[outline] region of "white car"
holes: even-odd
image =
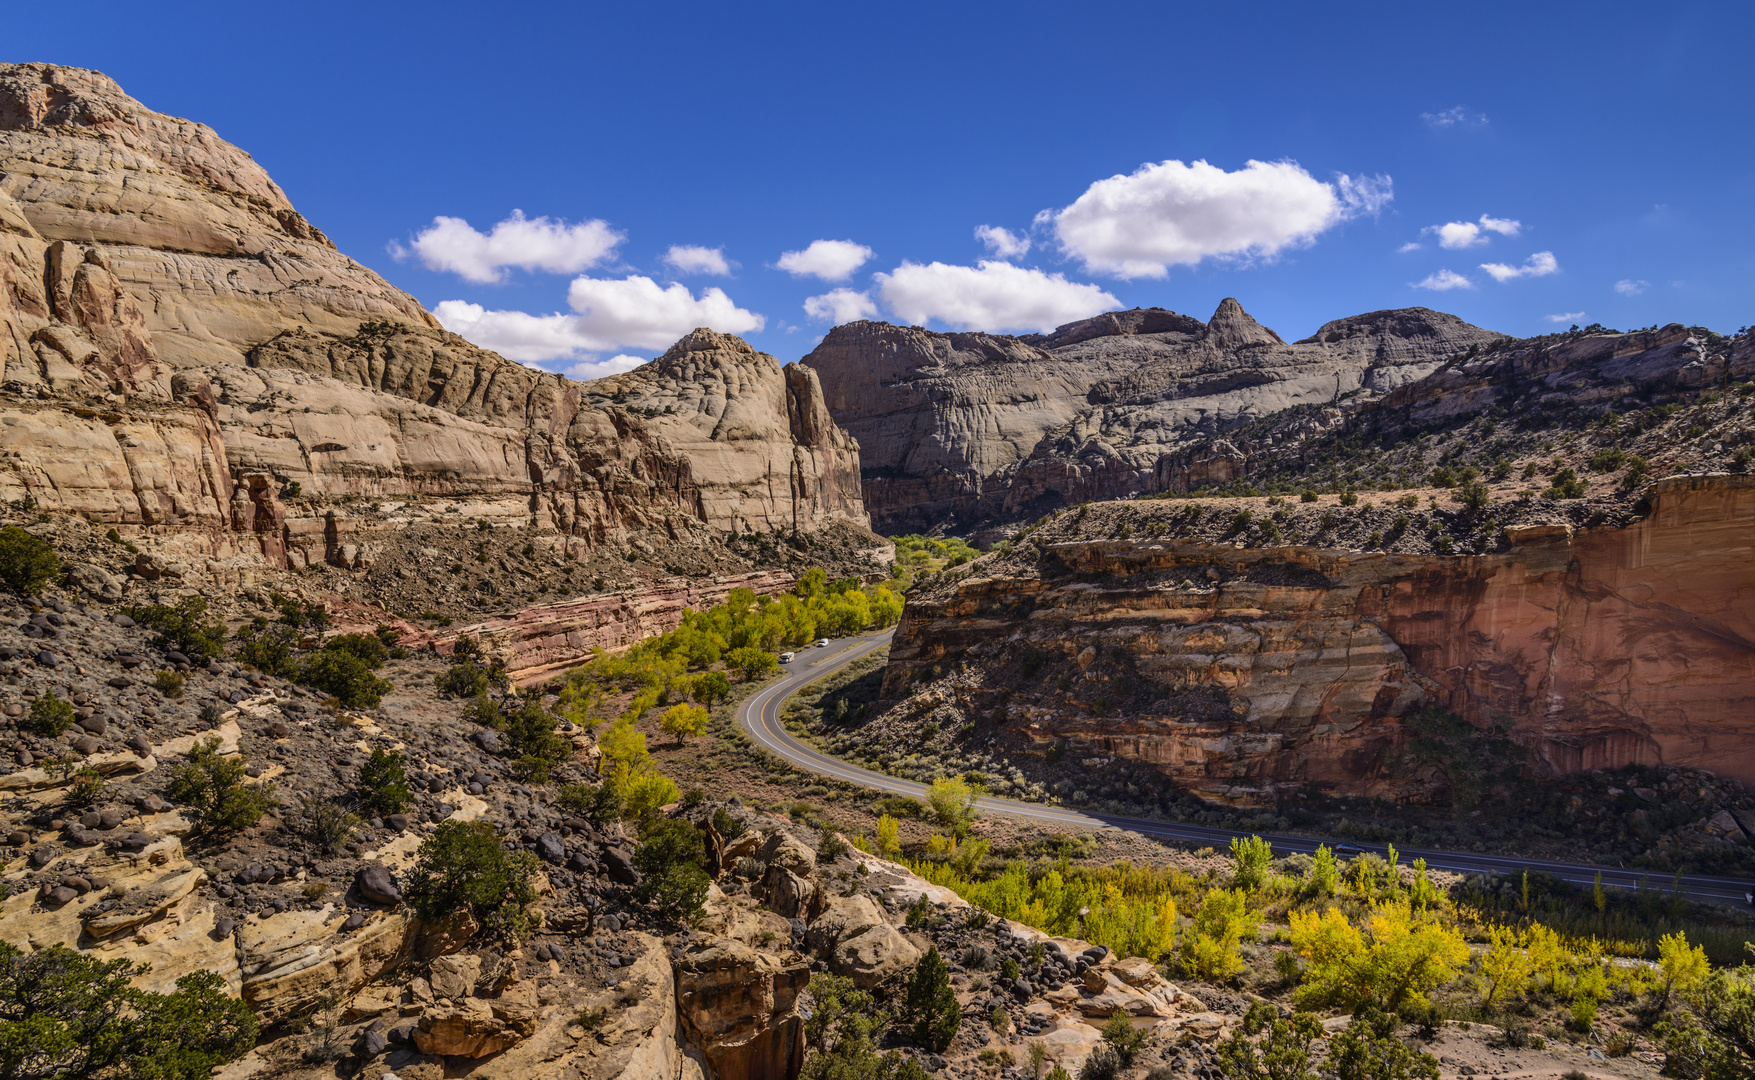
[[[783,652],[779,658],[779,662],[783,664],[791,663],[795,659],[795,654],[792,652]]]
[[[830,644],[827,638],[823,639],[818,639],[815,643],[815,647],[820,648],[825,648]]]

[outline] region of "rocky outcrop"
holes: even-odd
[[[1096,507],[1079,522],[1044,529],[1027,556],[988,557],[954,583],[911,596],[886,672],[884,689],[907,709],[995,720],[1026,745],[1074,747],[1098,768],[1110,755],[1139,761],[1207,799],[1248,804],[1271,802],[1277,788],[1313,784],[1345,794],[1424,798],[1429,778],[1387,767],[1406,736],[1400,720],[1419,705],[1442,704],[1482,727],[1501,723],[1550,775],[1635,764],[1685,766],[1755,783],[1755,737],[1744,720],[1755,703],[1755,622],[1744,599],[1755,587],[1749,540],[1755,533],[1755,477],[1718,475],[1660,480],[1645,498],[1643,516],[1623,527],[1536,526],[1511,528],[1499,550],[1465,557],[1301,546],[1246,547],[1207,540],[1113,539],[1130,507]],[[977,674],[922,693],[909,688],[964,663]]]
[[[836,327],[803,362],[820,374],[829,409],[860,443],[867,505],[884,531],[912,531],[1032,517],[1053,506],[1152,491],[1158,459],[1190,442],[1295,405],[1386,393],[1430,374],[1441,362],[1501,336],[1424,308],[1371,313],[1326,324],[1310,337],[1290,345],[1249,316],[1234,299],[1225,299],[1208,322],[1160,309],[1114,312],[1039,335],[941,334],[862,321]]]
[[[510,362],[444,331],[418,303],[345,255],[299,215],[258,164],[203,125],[151,112],[100,73],[40,64],[0,65],[0,286],[0,498],[113,524],[205,534],[213,552],[244,539],[272,565],[295,568],[317,560],[354,567],[370,555],[370,537],[348,537],[348,521],[287,498],[294,491],[323,500],[421,498],[510,505],[524,526],[598,546],[654,537],[811,532],[836,521],[864,527],[857,443],[832,420],[813,371],[783,366],[738,338],[698,329],[649,365],[598,383],[580,383]]]

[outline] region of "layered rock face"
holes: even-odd
[[[260,167],[205,126],[151,112],[97,72],[33,64],[0,66],[0,425],[8,452],[0,467],[0,496],[109,523],[187,530],[244,533],[278,566],[334,558],[344,544],[369,553],[370,537],[345,537],[346,521],[297,509],[282,497],[294,483],[307,496],[518,501],[530,526],[600,543],[624,543],[643,533],[809,531],[834,520],[864,524],[856,443],[832,421],[813,373],[782,366],[737,338],[699,329],[645,368],[591,385],[514,364],[442,330],[416,301],[344,255],[299,215]]]
[[[1554,774],[1635,764],[1688,766],[1755,783],[1755,734],[1746,722],[1755,701],[1755,477],[1718,475],[1660,480],[1645,499],[1646,515],[1627,527],[1575,531],[1559,525],[1511,529],[1503,551],[1458,557],[1113,537],[1130,506],[1099,507],[1063,538],[1044,528],[1039,559],[989,557],[962,579],[910,598],[885,677],[886,694],[999,722],[1020,744],[1042,750],[1063,739],[1089,753],[1133,758],[1210,799],[1253,805],[1271,802],[1277,788],[1314,783],[1344,794],[1423,798],[1427,779],[1388,768],[1405,737],[1401,719],[1420,705],[1442,704],[1481,726],[1504,723],[1542,769]],[[922,694],[911,687],[965,663],[975,674]]]
[[[1160,309],[1117,312],[1061,327],[1049,335],[942,334],[866,321],[837,326],[803,362],[820,374],[830,411],[860,442],[867,503],[883,531],[916,530],[947,524],[955,528],[1032,516],[1055,506],[1154,490],[1157,463],[1171,451],[1261,415],[1350,395],[1378,396],[1428,375],[1447,359],[1501,336],[1424,308],[1371,313],[1326,324],[1311,337],[1289,345],[1227,298],[1208,322]]]

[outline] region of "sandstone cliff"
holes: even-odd
[[[834,522],[864,528],[856,443],[832,421],[813,372],[783,366],[734,337],[698,329],[648,366],[600,383],[579,383],[507,361],[442,330],[419,304],[343,254],[299,215],[260,166],[205,126],[151,112],[100,73],[38,64],[0,66],[0,430],[5,431],[0,499],[162,534],[195,533],[213,556],[256,548],[271,566],[371,562],[375,537],[354,532],[337,503],[351,498],[423,500],[430,514],[490,505],[493,517],[621,553],[628,545],[705,547],[726,533],[810,533]]]
[[[1548,775],[1634,764],[1687,766],[1755,783],[1755,733],[1745,721],[1755,705],[1755,628],[1748,599],[1755,591],[1755,477],[1716,475],[1661,480],[1645,495],[1641,516],[1625,525],[1575,529],[1566,523],[1510,525],[1493,551],[1464,556],[1222,539],[1183,534],[1177,522],[1154,521],[1152,503],[1093,506],[1087,514],[1061,514],[1018,545],[911,595],[884,680],[886,692],[921,717],[942,707],[970,721],[997,723],[1026,753],[1060,745],[1136,760],[1208,799],[1259,806],[1307,783],[1345,794],[1424,799],[1432,778],[1391,768],[1408,712],[1427,703],[1447,706],[1482,728],[1502,723]]]
[[[1227,298],[1208,323],[1160,309],[1114,312],[1039,335],[943,334],[864,321],[836,327],[804,361],[820,374],[830,410],[860,443],[867,502],[882,530],[966,529],[980,524],[1033,516],[1056,506],[1153,490],[1158,460],[1195,440],[1293,406],[1361,395],[1375,397],[1428,375],[1443,361],[1501,336],[1424,308],[1371,313],[1326,324],[1311,337],[1289,345]]]

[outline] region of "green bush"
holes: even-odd
[[[237,635],[238,647],[235,654],[237,660],[269,676],[284,678],[294,675],[297,669],[295,654],[298,636],[291,628],[284,626],[269,627],[265,619],[258,618],[253,625],[239,630]]]
[[[175,605],[155,605],[124,609],[135,622],[157,631],[159,643],[194,657],[217,657],[223,655],[223,643],[228,631],[222,623],[207,620],[208,606],[205,598],[196,595],[182,597]]]
[[[70,728],[76,719],[73,707],[50,690],[33,702],[28,714],[27,725],[30,730],[48,736],[58,736]]]
[[[600,824],[618,819],[621,815],[622,801],[620,790],[616,785],[606,782],[598,785],[574,784],[562,785],[557,793],[556,803],[563,809],[579,815],[590,821]]]
[[[1589,482],[1579,477],[1571,467],[1563,467],[1556,472],[1551,479],[1551,487],[1544,493],[1551,499],[1573,499],[1585,497]]]
[[[1124,1010],[1115,1012],[1100,1029],[1102,1037],[1118,1056],[1124,1069],[1131,1064],[1143,1048],[1146,1040],[1146,1032],[1133,1024],[1131,1014]]]
[[[1247,892],[1254,893],[1265,887],[1271,874],[1272,851],[1271,844],[1257,836],[1246,838],[1233,837],[1230,846],[1235,866],[1234,885]]]
[[[186,809],[199,830],[206,833],[230,832],[253,826],[270,809],[278,804],[262,785],[245,785],[246,767],[241,758],[229,758],[219,755],[220,737],[214,736],[197,744],[189,753],[189,762],[174,771],[168,790],[170,797]]]
[[[700,831],[689,821],[677,819],[660,819],[643,827],[641,842],[633,857],[634,866],[642,873],[642,879],[635,891],[636,898],[654,909],[661,919],[673,924],[692,920],[700,916],[710,880],[704,870],[705,848]]]
[[[33,595],[62,572],[61,561],[51,545],[17,526],[0,527],[0,580],[21,595]]]
[[[184,676],[178,672],[167,668],[154,673],[153,686],[160,693],[166,697],[175,698],[181,697],[184,693],[185,681]]]
[[[362,634],[343,634],[330,639],[323,645],[326,650],[335,650],[351,654],[374,670],[383,664],[388,657],[388,646],[378,636]]]
[[[1410,1049],[1396,1034],[1397,1022],[1395,1014],[1386,1014],[1370,1004],[1356,1010],[1351,1023],[1332,1040],[1326,1067],[1341,1080],[1411,1080],[1422,1077],[1428,1080],[1439,1080],[1438,1062],[1433,1056]]]
[[[175,992],[160,995],[139,989],[131,982],[150,968],[122,959],[101,962],[59,944],[28,954],[8,943],[0,942],[0,1076],[23,1078],[88,1078],[108,1080],[204,1080],[217,1066],[240,1057],[255,1045],[259,1027],[250,1007],[228,995],[222,976],[201,970],[178,978]]]
[[[530,924],[524,908],[536,898],[532,879],[540,869],[536,856],[529,852],[509,852],[503,847],[492,825],[484,821],[458,822],[447,821],[439,824],[431,836],[421,844],[404,895],[423,921],[440,922],[467,908],[482,928],[493,936],[515,941],[525,934]]]
[[[373,675],[371,666],[349,651],[322,649],[311,654],[298,665],[297,682],[333,695],[343,707],[370,709],[379,706],[384,694],[394,689],[392,684]]]
[[[1258,1000],[1251,1005],[1240,1027],[1228,1041],[1219,1045],[1219,1071],[1226,1080],[1303,1080],[1313,1075],[1313,1043],[1324,1034],[1320,1019],[1311,1013],[1297,1012],[1282,1020],[1273,1004]]]
[[[399,813],[407,809],[413,800],[407,781],[404,756],[399,752],[374,749],[369,760],[360,769],[358,788],[361,804],[369,810],[381,814]]]
[[[470,658],[451,665],[445,673],[435,677],[438,692],[444,697],[475,698],[487,694],[490,688],[490,676],[488,670]]]
[[[960,1007],[950,983],[948,969],[934,944],[917,964],[908,981],[904,1000],[903,1017],[915,1044],[934,1053],[941,1053],[948,1048],[960,1026],[961,1016]]]
[[[890,1012],[880,1007],[870,993],[854,989],[851,980],[822,972],[812,975],[806,991],[810,1003],[804,1024],[805,1057],[799,1080],[927,1080],[927,1075],[918,1063],[893,1051],[880,1055],[876,1050],[876,1036],[890,1023]]]

